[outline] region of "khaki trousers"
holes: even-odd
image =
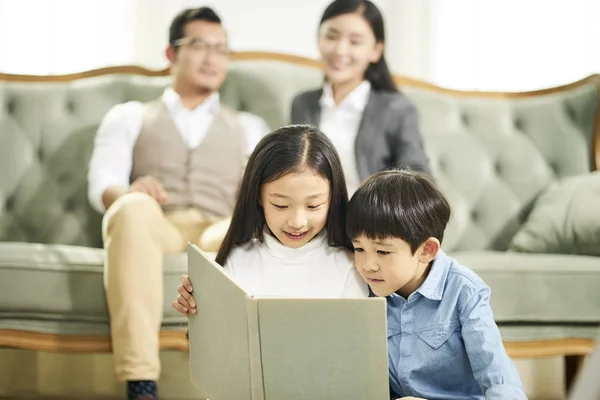
[[[163,313],[163,274],[162,265],[164,253],[176,253],[186,251],[188,241],[195,243],[204,250],[216,252],[229,226],[230,219],[217,221],[207,218],[197,210],[193,209],[164,213],[158,203],[149,195],[142,193],[129,193],[119,198],[107,211],[103,219],[103,234],[105,253],[104,281],[110,317],[110,324],[116,376],[118,380],[158,380],[160,374],[159,335]],[[166,294],[175,300],[176,292]]]

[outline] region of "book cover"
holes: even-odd
[[[350,399],[389,400],[389,385],[387,357],[386,307],[384,298],[336,299],[285,298],[261,297],[246,292],[224,273],[222,268],[196,246],[188,245],[188,273],[194,289],[194,295],[197,305],[197,314],[189,316],[190,354],[190,368],[193,383],[209,396],[209,400],[279,400]]]

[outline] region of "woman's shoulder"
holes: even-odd
[[[412,102],[406,95],[399,91],[379,90],[373,90],[373,94],[388,105],[388,107],[393,109],[396,111],[400,111],[404,110],[411,111],[415,109],[415,108]]]
[[[294,96],[293,101],[294,104],[309,102],[313,102],[318,101],[322,94],[323,90],[322,88],[316,88],[314,89],[300,92]]]

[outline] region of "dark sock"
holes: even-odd
[[[142,380],[140,381],[127,381],[128,400],[132,400],[139,396],[146,395],[150,395],[156,398],[157,394],[157,386],[155,381]]]

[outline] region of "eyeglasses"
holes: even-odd
[[[175,40],[172,44],[175,46],[179,46],[188,45],[190,49],[196,52],[207,53],[212,51],[221,56],[228,56],[231,54],[231,50],[226,46],[221,44],[217,45],[212,45],[202,39],[193,37],[185,37]]]

